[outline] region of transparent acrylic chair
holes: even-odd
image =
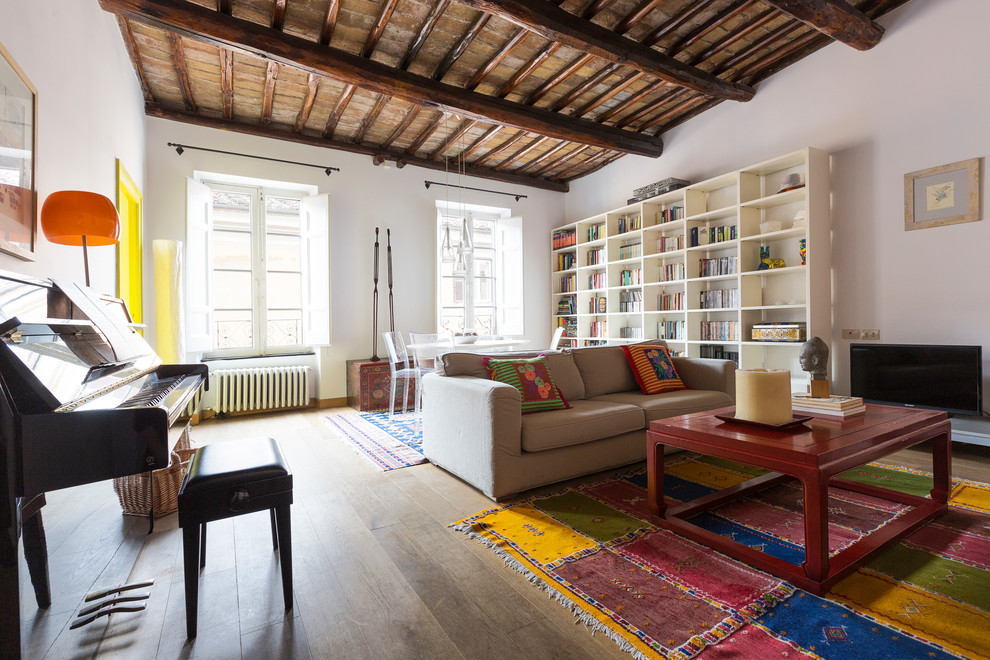
[[[382,334],[388,355],[391,375],[389,414],[389,420],[394,419],[397,387],[398,382],[401,378],[404,381],[402,411],[407,410],[408,395],[411,382],[417,380],[421,372],[417,369],[409,357],[404,340],[400,332],[383,332]],[[414,396],[414,412],[418,415],[418,394],[419,390],[418,383],[416,383],[416,392]]]
[[[409,332],[410,340],[409,346],[413,359],[414,366],[418,373],[417,377],[435,370],[436,360],[439,355],[455,350],[453,335],[450,331],[441,333],[427,333]],[[417,382],[414,405],[417,421],[417,426],[421,414],[422,402],[421,388]]]
[[[441,354],[454,351],[455,347],[453,335],[450,331],[441,333],[427,333],[409,332],[411,341],[409,345],[413,358],[415,367],[423,373],[434,371],[436,359]]]

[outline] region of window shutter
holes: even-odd
[[[213,290],[212,271],[213,255],[211,238],[212,224],[212,193],[209,187],[188,177],[186,181],[187,195],[186,255],[185,280],[186,304],[186,353],[202,353],[213,349]]]
[[[330,344],[330,272],[329,253],[330,247],[329,224],[329,194],[322,194],[303,198],[301,206],[301,233],[303,248],[303,276],[302,343],[314,346]]]
[[[498,263],[497,280],[497,295],[498,333],[502,335],[524,335],[523,313],[524,309],[522,220],[519,216],[497,220],[497,259]]]

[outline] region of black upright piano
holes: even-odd
[[[40,607],[48,606],[47,561],[41,515],[44,492],[167,467],[171,450],[187,426],[176,421],[201,387],[208,384],[208,368],[202,364],[164,364],[133,325],[122,301],[74,283],[36,278],[0,271],[0,499],[0,601],[0,658],[20,658],[18,541],[23,524],[25,551]]]

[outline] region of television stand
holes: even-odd
[[[990,417],[986,416],[978,416],[950,415],[950,421],[952,429],[952,440],[955,441],[990,446]]]

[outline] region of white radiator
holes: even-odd
[[[202,384],[184,410],[182,416],[190,418],[198,412],[204,396],[204,387]]]
[[[214,381],[210,386],[216,388],[216,412],[221,413],[278,409],[308,406],[310,401],[309,388],[309,379],[310,367],[300,366],[285,366],[281,367],[250,368],[219,370],[213,373]]]

